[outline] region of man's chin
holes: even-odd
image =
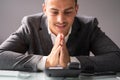
[[[58,35],[59,34],[63,34],[64,36],[64,32],[62,32],[58,31],[57,34]]]

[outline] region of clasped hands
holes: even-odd
[[[55,43],[52,49],[50,54],[48,56],[46,60],[45,68],[46,66],[46,68],[51,67],[55,67],[59,65],[60,66],[64,68],[66,68],[68,63],[70,62],[70,57],[65,43],[65,39],[63,34],[58,34],[55,40]]]

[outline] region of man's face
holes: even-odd
[[[74,16],[75,18],[78,8],[78,7],[79,6],[75,5],[75,1],[73,0],[47,0],[45,4],[43,4],[43,10],[47,17],[48,21],[48,25],[52,33],[54,33],[56,35],[59,33],[61,33],[65,35],[65,36],[67,35],[70,28],[70,26],[71,28],[74,20]]]

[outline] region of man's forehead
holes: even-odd
[[[44,0],[44,2],[51,1],[53,0]],[[74,0],[75,3],[77,3],[77,0]],[[69,0],[69,1],[70,1],[71,0]]]
[[[59,6],[53,5],[52,6],[48,6],[47,9],[57,11],[63,11],[74,10],[74,6],[73,5],[67,6],[57,7]]]
[[[72,6],[75,6],[75,4],[74,0],[70,1],[71,0],[44,0],[48,2],[45,2],[46,6],[50,7],[48,8],[53,7],[59,7],[60,8],[64,6],[65,9],[65,7],[68,8]]]

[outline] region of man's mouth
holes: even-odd
[[[64,29],[66,26],[67,25],[54,25],[59,29]]]
[[[61,29],[66,27],[64,26],[56,26],[56,27]]]

